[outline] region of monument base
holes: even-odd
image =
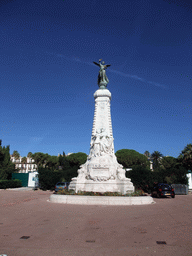
[[[89,160],[83,165],[81,167],[78,171],[78,177],[73,178],[69,186],[68,190],[75,190],[76,194],[78,191],[93,192],[102,192],[100,193],[109,192],[117,192],[122,194],[131,193],[135,191],[133,184],[130,179],[125,177],[125,169],[122,168],[122,165],[118,164],[115,157],[110,157],[109,161],[107,161],[108,156],[105,156],[105,164],[103,164],[103,157],[97,157],[94,159]],[[95,163],[101,163],[96,165]]]
[[[85,181],[85,183],[84,184],[80,183],[79,184],[77,180],[73,180],[71,183],[70,181],[69,190],[73,190],[77,193],[78,191],[91,192],[98,192],[102,193],[109,192],[113,192],[111,193],[117,192],[121,194],[133,193],[135,190],[133,185],[132,182],[128,181],[129,182],[125,181],[123,182],[119,180],[111,181],[112,182],[107,181],[99,182],[90,181]]]

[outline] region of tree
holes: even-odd
[[[14,150],[12,156],[13,154],[13,158],[14,156],[17,161],[20,157],[20,153],[19,155],[18,151]]]
[[[164,156],[158,151],[154,151],[151,155],[151,156],[153,159],[154,170],[158,168],[160,166],[161,160],[161,158]]]
[[[150,158],[151,155],[149,151],[145,151],[144,154],[147,158]]]
[[[42,152],[37,152],[33,154],[32,157],[34,160],[37,166],[38,169],[41,165],[42,166],[46,164],[46,161],[49,155],[48,154],[40,153]]]
[[[56,156],[52,156],[48,154],[44,154],[40,152],[38,152],[33,154],[33,158],[38,167],[39,177],[39,181],[41,185],[44,189],[49,189],[54,188],[55,184],[60,181],[66,181],[70,182],[73,177],[77,177],[77,170],[81,167],[79,166],[85,163],[87,159],[87,155],[86,154],[81,152],[77,153],[74,153],[66,157],[64,152],[63,151],[63,155]]]
[[[149,168],[142,166],[134,166],[131,171],[126,172],[126,176],[131,179],[131,181],[134,185],[136,189],[141,189],[145,191],[146,192],[150,193],[153,186],[153,174]]]
[[[21,163],[24,164],[28,163],[27,162],[27,158],[26,157],[22,157]]]
[[[9,181],[12,177],[12,173],[16,172],[18,170],[15,170],[15,165],[10,159],[10,148],[9,146],[5,147],[5,146],[2,147],[0,142],[0,179],[3,180],[9,179]]]
[[[41,188],[44,190],[53,190],[57,182],[61,181],[61,172],[52,168],[45,168],[41,166],[38,170],[39,176],[39,183],[41,184]]]
[[[46,162],[45,166],[47,167],[54,168],[58,168],[59,164],[59,158],[57,156],[53,156],[46,154],[46,158],[45,162]]]
[[[167,157],[162,157],[161,162],[162,168],[165,169],[169,170],[170,169],[174,168],[177,163],[177,159],[173,157],[169,156]]]
[[[161,183],[176,184],[187,184],[188,182],[188,180],[186,176],[187,172],[187,168],[183,166],[182,162],[181,162],[176,158],[170,156],[168,157],[162,157],[161,160],[160,165],[155,169],[153,173],[153,177],[154,181]]]
[[[188,170],[192,170],[192,144],[187,144],[187,145],[181,153],[178,158],[182,163]]]
[[[139,165],[140,166],[148,167],[149,165],[149,164],[148,160],[146,156],[134,150],[125,149],[121,149],[116,152],[117,161],[125,167],[123,168],[127,168]]]
[[[87,155],[85,153],[79,152],[78,153],[74,153],[69,155],[70,156],[64,157],[63,156],[63,160],[60,157],[60,162],[61,160],[63,161],[62,163],[63,168],[62,169],[62,176],[65,180],[69,182],[73,177],[77,177],[77,171],[80,167],[81,165],[85,163],[87,159]]]
[[[22,165],[26,164],[27,162],[27,158],[26,157],[22,157],[21,161]]]
[[[32,152],[28,152],[27,156],[28,158],[32,158],[32,154],[33,156]]]
[[[81,167],[79,166],[85,163],[87,159],[87,155],[85,153],[79,152],[78,153],[74,153],[69,155],[67,158],[67,160],[68,160],[71,167],[76,166],[77,168],[77,169]]]
[[[61,155],[58,157],[58,161],[59,169],[65,170],[70,168],[70,163],[69,165],[68,157],[64,156],[66,155],[65,154]]]

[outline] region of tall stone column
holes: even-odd
[[[94,93],[95,103],[95,109],[93,123],[92,133],[90,147],[90,151],[89,155],[85,164],[81,165],[78,171],[78,177],[73,178],[70,184],[69,189],[73,189],[77,192],[78,191],[109,192],[119,192],[123,194],[134,191],[134,187],[130,179],[125,177],[125,169],[123,169],[123,166],[118,163],[114,151],[113,134],[112,130],[111,113],[110,105],[111,95],[110,91],[104,87],[102,90],[101,87]]]
[[[108,153],[114,153],[113,137],[112,128],[111,116],[110,107],[111,94],[109,90],[107,89],[99,89],[94,93],[95,103],[95,108],[92,133],[91,141],[90,156],[99,156],[104,155],[105,150],[106,151],[111,151]]]

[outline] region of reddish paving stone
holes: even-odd
[[[102,206],[70,205],[51,203],[48,200],[52,192],[48,191],[22,191],[0,190],[0,254],[7,254],[7,256],[26,256],[34,255],[38,256],[83,255],[87,256],[98,255],[120,255],[141,256],[146,255],[177,256],[187,256],[192,255],[192,195],[176,196],[175,199],[169,198],[155,199],[157,204],[136,206]],[[156,241],[165,241],[167,244],[157,244]],[[27,239],[19,239],[23,236],[31,236]]]

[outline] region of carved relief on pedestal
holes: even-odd
[[[90,168],[88,172],[87,179],[90,179],[96,181],[106,181],[110,179],[110,175],[109,168],[105,168],[97,167],[99,168],[94,167],[96,168]]]
[[[102,156],[107,154],[112,156],[114,154],[113,141],[113,137],[109,137],[105,132],[105,129],[101,128],[100,131],[96,130],[96,133],[92,136],[90,145],[90,149],[89,160],[91,157],[95,157]]]

